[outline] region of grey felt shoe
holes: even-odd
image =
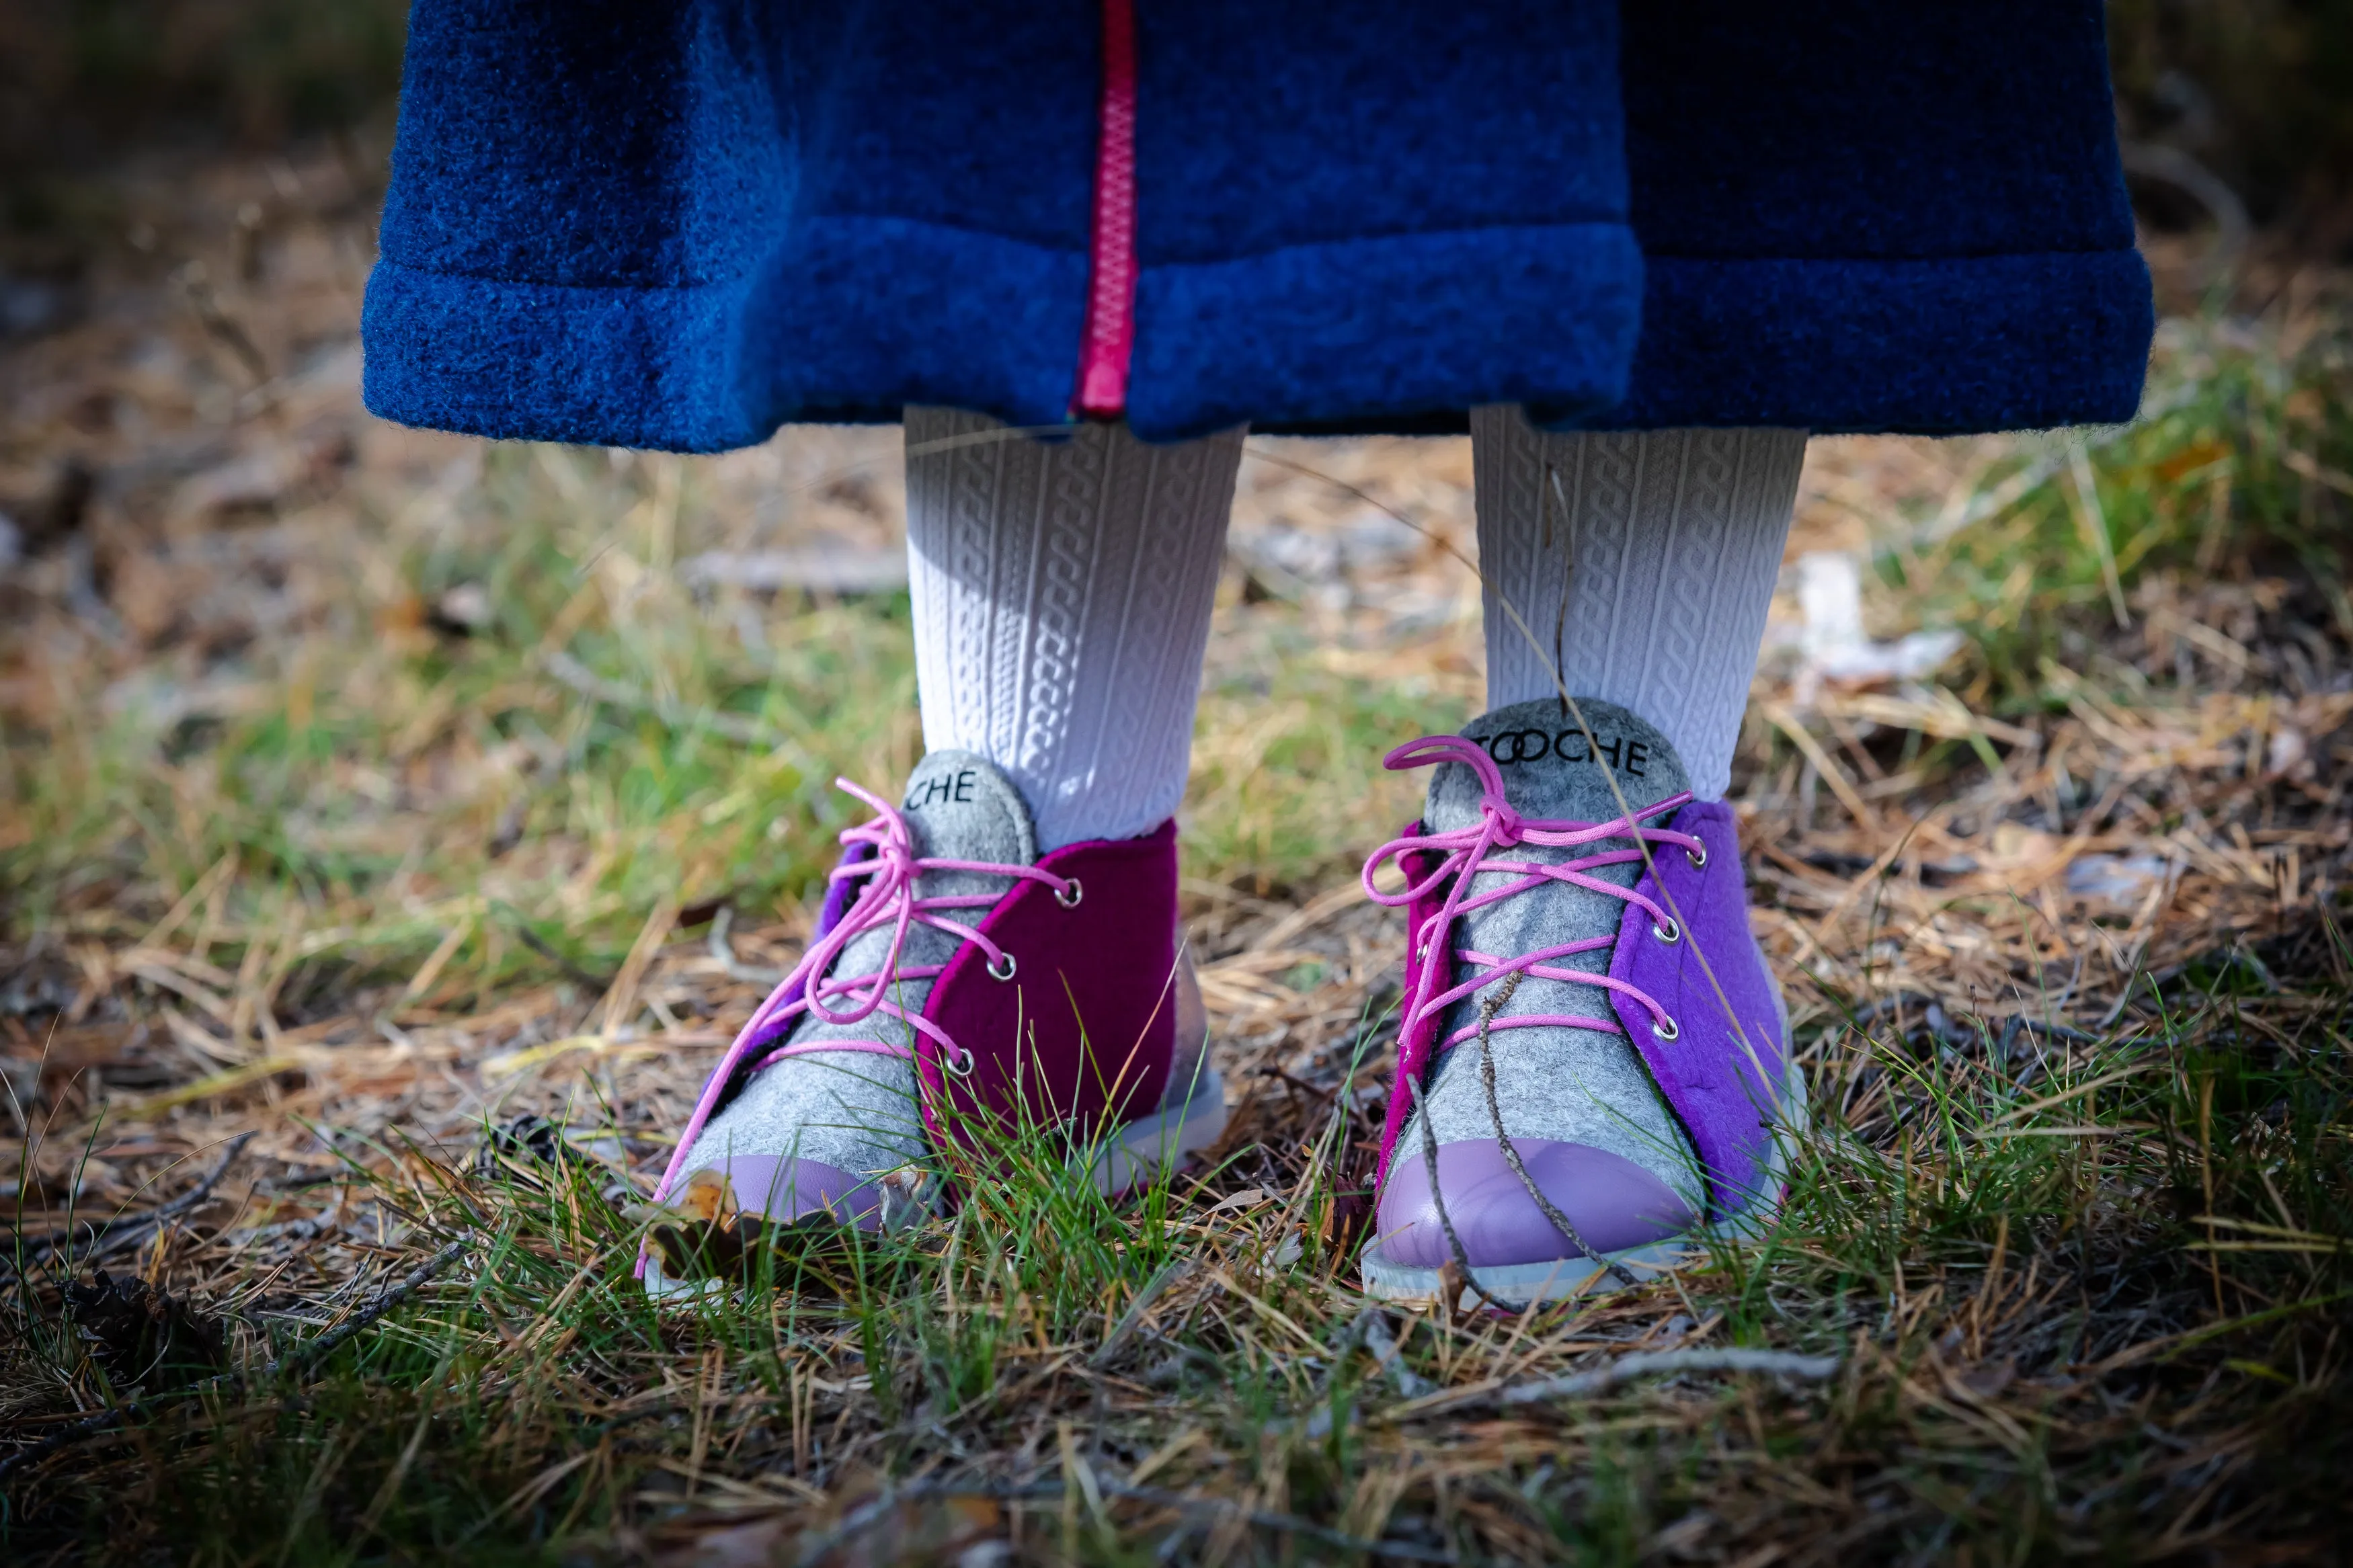
[[[647,1215],[651,1229],[642,1273],[649,1289],[665,1295],[747,1277],[752,1243],[780,1226],[830,1237],[911,1224],[938,1210],[950,1170],[959,1183],[987,1178],[994,1143],[1026,1126],[1063,1128],[1071,1162],[1106,1192],[1121,1191],[1217,1139],[1224,1125],[1223,1088],[1206,1060],[1207,1023],[1193,970],[1177,940],[1174,822],[1137,839],[1076,843],[1039,857],[1030,813],[1010,781],[981,756],[944,750],[924,757],[895,806],[844,781],[878,816],[841,835],[845,854],[802,962],[754,1016],[706,1084]]]
[[[688,1182],[705,1170],[729,1178],[736,1203],[782,1224],[821,1215],[870,1229],[915,1221],[931,1212],[931,1184],[923,1173],[928,1141],[922,1117],[915,1060],[916,1029],[902,1015],[920,1016],[940,968],[965,940],[951,930],[911,922],[902,941],[885,1008],[854,1022],[833,1022],[808,1011],[779,1039],[728,1103],[699,1129],[685,1158]],[[925,755],[908,780],[901,807],[923,858],[1024,867],[1038,858],[1031,817],[1017,790],[994,765],[972,753],[943,750]],[[925,900],[968,897],[992,901],[1011,887],[1012,878],[972,870],[936,870],[919,878],[915,895]],[[860,976],[881,973],[891,957],[894,928],[877,926],[846,943],[828,975]],[[893,1054],[861,1047],[876,1037],[903,1047]]]
[[[1703,1211],[1707,1200],[1692,1147],[1625,1034],[1558,1026],[1511,1026],[1510,1019],[1583,1016],[1614,1023],[1609,999],[1601,989],[1529,976],[1494,1012],[1490,1039],[1504,1131],[1514,1138],[1570,1143],[1611,1153],[1655,1177],[1684,1214]],[[1582,735],[1568,731],[1567,747],[1554,742],[1568,726],[1556,700],[1541,700],[1493,711],[1466,726],[1464,733],[1511,757],[1514,748],[1533,752],[1541,736],[1547,753],[1501,768],[1506,800],[1527,819],[1590,823],[1612,821],[1623,812],[1610,778],[1637,814],[1689,788],[1681,762],[1662,733],[1627,710],[1594,700],[1580,704],[1605,747],[1619,747],[1620,764],[1611,771],[1560,753],[1585,750]],[[1465,915],[1455,930],[1457,953],[1517,954],[1596,937],[1615,938],[1628,906],[1623,899],[1570,883],[1549,882]],[[1419,1153],[1425,1118],[1440,1146],[1494,1137],[1475,1049],[1442,1054],[1399,1141],[1408,1153]],[[1482,806],[1479,780],[1465,768],[1448,768],[1433,777],[1423,822],[1430,833],[1445,834],[1478,825]],[[1441,1026],[1449,1038],[1473,1026],[1494,987],[1455,1002]],[[1558,959],[1558,968],[1607,973],[1611,954],[1607,944]],[[1630,889],[1643,867],[1630,859],[1585,873],[1595,880]],[[1577,851],[1525,845],[1514,853],[1530,861],[1566,862]],[[1472,895],[1501,889],[1508,877],[1474,878]]]
[[[1405,1019],[1380,1170],[1376,1234],[1362,1258],[1366,1289],[1377,1295],[1426,1300],[1440,1294],[1451,1265],[1466,1294],[1507,1307],[1634,1280],[1683,1258],[1704,1226],[1737,1215],[1752,1220],[1779,1197],[1778,1130],[1802,1123],[1802,1082],[1789,1064],[1779,991],[1749,932],[1734,821],[1723,803],[1694,801],[1676,751],[1655,728],[1620,706],[1586,699],[1579,719],[1549,698],[1493,710],[1454,737],[1430,737],[1390,754],[1390,767],[1436,765],[1424,820],[1374,858],[1405,868],[1408,892],[1374,896],[1410,910]]]

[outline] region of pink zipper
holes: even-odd
[[[1135,25],[1133,0],[1103,0],[1103,68],[1088,307],[1073,413],[1083,417],[1113,418],[1124,413],[1134,341],[1134,309],[1136,281],[1134,133],[1136,105]]]

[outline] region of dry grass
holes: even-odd
[[[658,1314],[629,1281],[630,1221],[713,1052],[795,953],[844,803],[827,781],[902,773],[917,749],[903,595],[832,591],[886,573],[896,542],[895,432],[808,432],[717,462],[475,445],[375,426],[356,411],[351,330],[369,194],[326,160],[157,172],[109,191],[149,244],[111,253],[83,321],[0,356],[0,497],[28,544],[0,586],[0,1021],[16,1242],[0,1298],[1,1536],[14,1559],[925,1562],[1333,1559],[1733,1562],[2330,1559],[2347,1552],[2353,1149],[2348,1137],[2353,625],[2343,580],[2353,450],[2345,295],[2328,279],[2281,280],[2247,316],[2170,324],[2149,419],[2074,455],[2061,438],[1818,443],[1792,551],[1867,552],[1873,632],[1958,626],[1973,640],[1936,680],[1905,688],[1824,685],[1793,647],[1768,655],[1736,778],[1759,933],[1783,977],[1821,1118],[1777,1233],[1644,1291],[1514,1321],[1376,1311],[1352,1289],[1366,1159],[1383,1107],[1399,931],[1350,890],[1355,859],[1412,812],[1412,783],[1375,777],[1379,751],[1477,705],[1476,584],[1440,548],[1294,467],[1248,468],[1187,805],[1187,900],[1237,1112],[1215,1161],[1113,1209],[1033,1165],[931,1230],[858,1254],[779,1258],[807,1288]],[[1469,453],[1460,441],[1273,445],[1468,547]],[[141,1331],[65,1302],[97,1267],[164,1290]],[[1738,1348],[1831,1358],[1827,1377],[1623,1357]],[[709,580],[713,552],[820,584],[755,594]]]

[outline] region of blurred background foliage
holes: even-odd
[[[2316,259],[2353,257],[2353,0],[2109,0],[2109,30],[2121,127],[2127,137],[2179,150],[2197,159],[2238,194],[2254,223],[2284,233]],[[2169,216],[2165,197],[2137,188],[2145,217]]]
[[[398,85],[406,6],[402,0],[9,0],[0,12],[0,162],[21,171],[64,173],[142,144],[195,141],[254,150],[303,133],[352,129],[388,111]]]
[[[54,182],[136,148],[164,144],[267,148],[306,134],[382,131],[397,91],[406,6],[402,0],[11,0],[0,8],[0,168],[11,228],[36,228],[59,216]],[[2233,189],[2256,224],[2290,235],[2306,255],[2337,258],[2353,253],[2353,0],[2111,0],[2109,16],[2121,122],[2128,137],[2189,154]],[[2199,216],[2175,191],[2139,192],[2155,222],[2190,225]]]

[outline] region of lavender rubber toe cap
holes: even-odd
[[[1610,1253],[1655,1242],[1694,1228],[1700,1217],[1658,1176],[1620,1155],[1585,1144],[1516,1138],[1513,1143],[1531,1178],[1596,1252]],[[1470,1266],[1486,1268],[1544,1262],[1578,1256],[1579,1249],[1540,1210],[1494,1141],[1476,1140],[1441,1144],[1437,1154],[1438,1177],[1446,1209]],[[1428,1163],[1420,1151],[1401,1143],[1378,1203],[1377,1227],[1381,1255],[1391,1265],[1438,1268],[1450,1259],[1450,1247],[1430,1192]]]
[[[736,1202],[745,1210],[758,1212],[778,1225],[813,1218],[828,1218],[870,1232],[881,1228],[884,1191],[880,1179],[857,1175],[823,1162],[801,1158],[746,1154],[724,1156],[709,1167],[728,1178]]]

